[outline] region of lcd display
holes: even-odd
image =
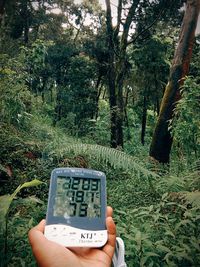
[[[58,176],[57,179],[56,193],[54,205],[53,210],[53,216],[63,217],[67,219],[67,218],[76,216],[77,217],[82,217],[99,218],[101,215],[101,183],[99,179],[76,177],[62,176]]]

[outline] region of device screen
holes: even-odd
[[[56,184],[56,193],[55,200],[53,208],[53,216],[63,217],[66,219],[70,217],[80,217],[99,218],[101,215],[101,186],[100,179],[96,178],[95,179],[89,178],[76,177],[62,176],[58,176]]]

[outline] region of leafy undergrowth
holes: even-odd
[[[168,194],[164,194],[159,203],[151,205],[147,207],[143,207],[132,209],[116,209],[116,220],[118,223],[118,231],[125,242],[126,246],[126,259],[128,266],[132,267],[137,266],[154,266],[158,267],[163,266],[181,266],[185,267],[194,266],[199,266],[200,258],[200,205],[193,205],[188,201],[186,201],[188,195],[177,194],[174,199],[174,195]]]
[[[7,216],[7,226],[4,238],[0,243],[6,245],[4,259],[7,266],[36,266],[27,238],[28,230],[45,217],[50,173],[54,167],[72,166],[98,169],[104,171],[107,176],[107,184],[108,204],[114,208],[114,218],[116,222],[119,236],[124,239],[126,250],[126,259],[128,266],[156,266],[197,266],[200,261],[200,231],[199,227],[200,215],[199,172],[198,163],[190,169],[186,168],[178,172],[173,168],[169,170],[155,169],[153,175],[147,165],[138,164],[139,160],[133,162],[133,168],[129,169],[124,162],[128,159],[124,155],[118,163],[109,162],[105,155],[106,160],[102,160],[104,153],[109,153],[112,158],[112,151],[96,147],[97,151],[96,155],[84,153],[75,148],[81,144],[79,140],[69,137],[61,130],[52,127],[43,121],[35,118],[29,130],[18,130],[13,127],[4,125],[0,130],[1,137],[0,142],[1,149],[0,154],[0,195],[12,194],[19,184],[36,179],[42,180],[44,184],[34,187],[22,189],[12,203]],[[58,148],[52,154],[52,148]],[[67,149],[67,145],[71,146],[71,150]],[[65,143],[66,149],[62,151]]]

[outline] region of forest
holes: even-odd
[[[107,178],[107,204],[113,208],[113,217],[117,227],[117,235],[123,239],[125,246],[125,260],[128,267],[191,267],[198,267],[200,262],[200,51],[200,0],[194,0],[30,0],[0,0],[0,267],[37,266],[28,239],[28,231],[46,217],[50,176],[53,169],[60,167],[74,167],[98,170],[104,172]]]

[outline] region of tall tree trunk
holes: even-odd
[[[28,11],[28,1],[26,1],[28,0],[24,1],[22,7],[23,7],[22,14],[21,14],[23,18],[24,26],[24,41],[25,45],[27,45],[29,41],[29,15],[30,15]]]
[[[128,116],[127,109],[129,94],[129,88],[127,88],[125,97],[124,102],[124,124],[127,130],[127,135],[126,137],[129,142],[131,139],[131,135],[130,131],[129,120]]]
[[[192,53],[193,43],[194,43],[195,31],[197,23],[200,7],[200,0],[188,0],[187,3],[185,13],[182,24],[181,29],[179,40],[170,72],[170,75],[161,104],[159,116],[156,125],[150,148],[150,156],[162,163],[169,163],[170,158],[170,154],[172,143],[172,137],[168,129],[169,124],[169,120],[173,117],[173,111],[175,107],[176,103],[180,98],[180,92],[179,88],[183,83],[183,78],[188,74],[189,70],[189,65]]]
[[[123,92],[123,88],[125,76],[127,70],[127,66],[126,51],[128,44],[129,30],[134,16],[140,0],[135,0],[133,2],[128,10],[127,16],[123,25],[123,30],[121,35],[120,28],[122,24],[122,19],[123,1],[121,0],[118,1],[117,14],[117,26],[114,28],[112,24],[111,5],[110,0],[105,0],[106,5],[107,9],[106,14],[106,19],[107,39],[109,51],[108,68],[108,78],[109,96],[111,115],[111,147],[123,147],[123,121],[124,113]]]
[[[141,138],[141,142],[143,146],[145,143],[145,136],[146,128],[147,112],[147,100],[146,96],[144,96],[143,101],[143,106],[142,121],[142,125]]]
[[[158,89],[159,91],[158,84],[157,75],[156,75],[157,73],[155,67],[154,70],[154,76],[155,90],[156,94],[155,99],[155,105],[154,112],[158,113],[156,114],[159,115],[160,106],[159,102],[159,98]]]
[[[97,120],[99,111],[99,100],[102,90],[103,83],[101,83],[102,76],[103,75],[99,74],[96,85],[96,110],[95,110],[93,118]]]
[[[56,101],[55,112],[54,110],[55,114],[54,115],[53,126],[56,126],[57,122],[61,120],[62,103],[62,99],[61,92],[62,88],[61,87],[60,89],[58,84],[57,91]]]
[[[110,112],[111,130],[111,147],[116,148],[117,146],[117,104],[116,97],[115,80],[115,75],[114,68],[111,68],[110,66],[109,70],[109,74],[108,72],[109,78],[108,76],[109,82],[109,94]],[[110,63],[112,64],[111,61]]]
[[[124,61],[125,55],[122,55],[122,58],[117,67],[116,83],[117,102],[117,112],[116,117],[117,129],[116,137],[117,135],[117,147],[119,147],[123,148],[123,129],[124,113],[124,109],[123,90],[123,86],[125,74],[126,73]]]
[[[111,147],[116,148],[117,146],[117,124],[116,120],[117,116],[117,101],[116,96],[115,79],[116,75],[114,62],[115,62],[114,48],[113,35],[113,30],[111,13],[110,2],[109,0],[106,0],[107,10],[107,21],[106,19],[107,26],[107,40],[109,48],[109,57],[108,61],[109,65],[108,70],[108,78],[109,96],[110,112],[111,132]]]
[[[3,17],[5,9],[6,0],[1,0],[0,3],[0,26],[3,18]]]

